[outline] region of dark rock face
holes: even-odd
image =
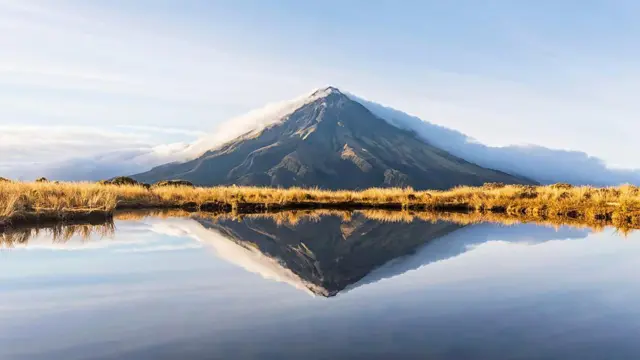
[[[304,219],[296,224],[279,224],[271,218],[245,218],[239,221],[225,220],[195,219],[204,227],[219,232],[225,237],[243,247],[256,249],[269,258],[276,259],[281,266],[289,270],[299,277],[301,284],[319,296],[334,296],[349,286],[355,284],[373,270],[395,258],[411,254],[423,245],[432,240],[459,229],[460,225],[444,222],[432,223],[418,220],[410,223],[386,223],[368,219],[360,214],[355,214],[347,221],[337,216],[324,216],[318,219]]]
[[[444,189],[459,185],[481,185],[487,182],[520,183],[530,183],[529,180],[475,165],[420,140],[411,132],[400,129],[377,117],[359,103],[352,100],[334,88],[324,89],[326,94],[294,111],[279,123],[270,126],[257,133],[241,137],[188,162],[167,164],[134,176],[137,181],[154,182],[165,180],[183,179],[202,186],[239,184],[245,185],[289,187],[296,186],[335,189],[362,189],[372,187],[412,186],[417,189]]]

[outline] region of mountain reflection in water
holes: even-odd
[[[492,224],[477,224],[465,226],[447,221],[426,221],[418,218],[402,221],[393,213],[378,212],[373,216],[357,212],[347,214],[327,212],[313,213],[297,216],[284,214],[249,216],[234,218],[226,216],[209,217],[197,215],[186,218],[169,216],[162,221],[153,223],[149,230],[156,233],[191,238],[200,245],[214,249],[218,257],[269,280],[283,282],[312,294],[327,297],[418,268],[424,265],[457,256],[486,241],[499,241],[536,243],[556,239],[585,238],[589,230],[561,227],[556,229],[528,224],[517,226],[503,226]],[[113,223],[95,225],[54,226],[43,229],[25,229],[0,235],[0,241],[5,247],[46,248],[69,248],[98,246],[90,242],[102,239],[99,246],[110,246],[109,240],[118,229]],[[144,214],[140,214],[136,219],[145,219]],[[183,245],[179,249],[190,247]]]
[[[0,254],[0,360],[39,360],[286,359],[424,359],[565,359],[638,358],[640,346],[636,339],[640,323],[637,265],[640,261],[640,233],[632,233],[625,239],[609,227],[597,232],[582,228],[472,223],[468,225],[395,213],[326,211],[300,214],[288,213],[252,216],[191,214],[189,218],[169,214],[118,214],[113,224],[57,226],[21,230],[0,235],[3,248]]]

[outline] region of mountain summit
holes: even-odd
[[[331,189],[361,189],[371,187],[410,186],[419,189],[444,189],[459,185],[480,185],[486,182],[529,183],[529,180],[498,171],[481,167],[450,154],[420,139],[412,132],[401,129],[376,116],[361,104],[334,87],[325,87],[317,90],[307,97],[290,104],[264,127],[249,132],[223,145],[210,149],[197,158],[186,162],[166,164],[134,176],[137,180],[148,182],[171,179],[184,179],[199,185],[227,185],[231,184],[288,187],[292,186],[317,187]]]

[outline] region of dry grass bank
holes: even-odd
[[[210,219],[214,221],[222,220],[241,221],[245,219],[269,219],[280,225],[294,226],[303,221],[318,221],[327,216],[338,217],[344,222],[349,222],[355,214],[359,214],[368,219],[386,223],[410,223],[414,221],[424,221],[434,223],[444,221],[455,223],[464,226],[485,223],[492,223],[508,226],[529,223],[557,228],[563,226],[601,231],[608,227],[612,227],[624,234],[640,229],[638,224],[610,219],[596,219],[574,218],[563,216],[556,216],[545,218],[527,216],[526,214],[514,214],[483,212],[451,212],[432,210],[415,211],[409,210],[385,210],[381,209],[363,210],[335,210],[322,209],[318,210],[288,210],[259,213],[242,214],[236,213],[196,213],[179,210],[155,211],[123,211],[115,212],[114,220],[141,220],[148,217],[159,217],[163,218],[178,217],[189,217]]]
[[[388,223],[410,223],[414,221],[424,221],[433,223],[444,221],[455,223],[464,226],[483,223],[493,223],[508,226],[527,223],[553,227],[568,226],[578,228],[588,228],[595,231],[600,231],[608,227],[613,227],[625,234],[634,230],[640,229],[639,224],[625,221],[619,221],[620,218],[610,219],[599,219],[575,218],[559,215],[545,218],[516,214],[481,212],[452,212],[433,210],[424,210],[420,211],[404,210],[397,211],[376,209],[370,210],[323,210],[290,210],[248,214],[226,213],[213,214],[209,213],[184,213],[180,215],[176,213],[165,213],[164,216],[189,216],[209,218],[216,220],[222,219],[238,221],[248,218],[259,218],[270,219],[279,225],[296,225],[302,221],[318,221],[326,216],[339,217],[344,222],[350,221],[354,214],[360,214],[368,219]],[[117,214],[115,219],[121,219]]]
[[[359,214],[371,220],[387,223],[410,223],[414,221],[424,221],[433,223],[443,221],[447,221],[464,226],[489,222],[509,226],[524,223],[534,223],[538,225],[557,227],[562,226],[568,226],[578,228],[587,228],[594,231],[601,231],[607,227],[615,227],[620,232],[625,235],[637,229],[627,223],[618,223],[612,220],[590,220],[557,216],[552,218],[544,219],[498,213],[425,211],[417,211],[405,210],[400,211],[378,210],[329,210],[325,209],[315,210],[291,210],[249,214],[227,213],[195,213],[177,209],[164,209],[162,210],[126,210],[116,212],[112,218],[101,223],[91,224],[86,223],[74,224],[46,224],[42,226],[15,228],[5,232],[0,232],[0,250],[10,248],[27,245],[29,241],[41,234],[45,236],[55,243],[65,243],[73,237],[79,237],[85,241],[95,237],[113,237],[116,229],[113,220],[122,221],[138,221],[150,217],[170,218],[175,217],[188,217],[209,219],[213,221],[242,221],[246,219],[270,219],[280,226],[297,226],[300,222],[309,221],[318,221],[327,216],[337,217],[346,223],[350,222],[355,215]]]
[[[640,188],[629,185],[612,188],[575,187],[561,184],[540,187],[493,184],[488,184],[482,187],[461,187],[446,191],[415,191],[411,189],[390,188],[359,191],[329,191],[297,188],[285,189],[250,187],[229,187],[195,188],[183,186],[153,187],[149,189],[138,185],[109,185],[90,183],[52,183],[44,182],[24,183],[0,181],[0,223],[23,219],[28,220],[44,216],[51,218],[67,219],[89,215],[110,214],[116,209],[150,209],[179,208],[191,211],[250,213],[282,210],[309,209],[349,210],[384,209],[420,211],[449,211],[454,210],[480,213],[503,214],[513,217],[540,220],[557,218],[580,219],[584,221],[609,221],[628,224],[635,228],[640,227]]]

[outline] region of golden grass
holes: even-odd
[[[327,209],[311,210],[289,210],[247,214],[229,213],[188,212],[179,209],[163,209],[159,210],[131,210],[117,211],[111,219],[99,224],[53,224],[42,227],[26,227],[0,232],[0,248],[11,248],[21,245],[26,245],[30,239],[34,238],[43,233],[55,243],[64,243],[77,236],[86,241],[95,236],[104,237],[113,237],[116,228],[112,220],[121,221],[136,221],[151,217],[169,218],[176,217],[185,217],[207,219],[215,222],[220,221],[242,221],[246,219],[268,219],[280,226],[295,226],[304,221],[316,222],[327,216],[340,218],[342,222],[349,223],[356,213],[367,219],[385,223],[410,223],[416,221],[423,221],[433,223],[445,221],[465,226],[483,223],[492,223],[509,226],[527,223],[553,227],[568,226],[578,228],[587,228],[594,231],[601,231],[608,227],[614,227],[621,233],[626,235],[638,227],[625,222],[621,223],[611,219],[589,219],[560,216],[545,218],[530,217],[525,214],[516,214],[481,212],[447,212],[430,210],[418,211],[405,210],[395,211],[377,209],[367,210],[331,210]]]
[[[253,187],[153,187],[149,189],[136,185],[106,185],[91,183],[50,183],[42,182],[24,183],[0,181],[0,223],[28,214],[51,213],[69,213],[93,210],[99,210],[110,213],[117,209],[148,209],[183,208],[189,211],[200,210],[241,213],[264,212],[287,209],[314,209],[341,210],[386,208],[422,211],[461,210],[483,214],[505,214],[515,218],[538,220],[561,218],[576,219],[585,222],[608,221],[636,228],[640,227],[640,188],[630,185],[610,188],[574,187],[562,184],[535,187],[514,185],[488,184],[482,187],[459,187],[445,191],[415,191],[410,188],[376,188],[359,191],[332,191],[296,188],[284,189]]]
[[[0,182],[0,219],[11,217],[17,213],[47,211],[92,210],[105,210],[110,211],[114,209],[117,203],[118,193],[96,184],[82,183],[70,183],[60,184],[39,182],[34,183]],[[127,189],[122,189],[125,193]]]
[[[264,213],[245,214],[225,213],[214,214],[208,213],[189,213],[189,217],[204,218],[209,218],[215,221],[222,220],[241,221],[245,219],[269,219],[280,225],[296,225],[303,221],[318,221],[326,216],[338,217],[344,222],[349,222],[355,214],[359,214],[370,220],[386,223],[410,223],[416,221],[423,221],[433,223],[444,221],[464,226],[483,223],[492,223],[509,226],[527,223],[534,223],[539,225],[555,227],[568,226],[578,228],[588,228],[599,232],[606,227],[614,227],[625,233],[635,229],[626,223],[617,223],[611,220],[589,220],[559,216],[544,219],[503,213],[457,212],[448,212],[428,210],[420,211],[402,210],[398,211],[377,209],[369,210],[322,210],[289,210]],[[172,216],[181,217],[185,214],[175,212]],[[169,212],[164,216],[171,216]]]
[[[445,221],[464,226],[485,223],[492,223],[507,226],[530,223],[538,225],[559,228],[563,226],[584,229],[588,229],[598,232],[603,230],[607,227],[613,227],[622,234],[626,235],[640,227],[624,222],[620,223],[609,219],[591,220],[558,216],[546,219],[502,213],[460,212],[448,212],[428,210],[422,211],[399,210],[401,211],[375,209],[371,210],[322,210],[289,210],[264,213],[245,214],[223,213],[214,214],[208,213],[190,213],[189,217],[206,218],[216,221],[224,220],[239,221],[246,219],[270,219],[278,225],[286,225],[295,226],[301,222],[306,221],[316,222],[327,216],[339,217],[345,223],[349,223],[355,214],[359,214],[370,220],[386,223],[410,223],[416,221],[423,221],[433,223]],[[185,214],[174,214],[179,217]],[[170,214],[165,212],[165,216]]]

